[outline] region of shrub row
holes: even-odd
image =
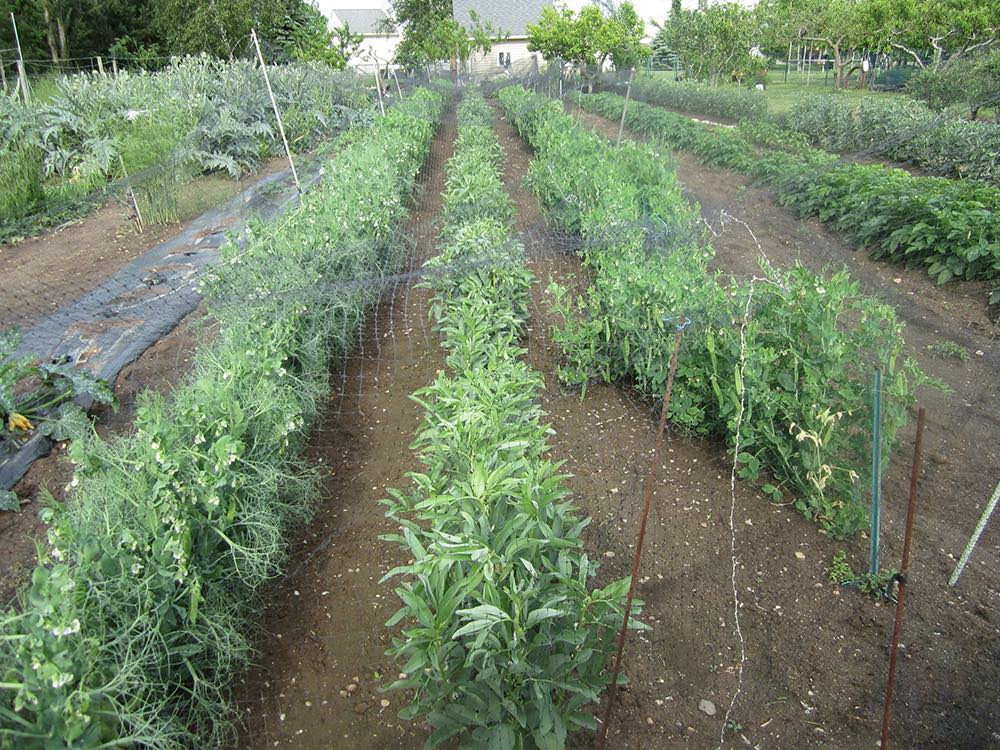
[[[868,97],[858,100],[850,100],[834,95],[813,95],[798,100],[787,116],[786,125],[808,136],[815,145],[838,152],[864,152],[915,165],[932,173],[955,178],[969,177],[1000,185],[1000,124],[978,123],[950,114],[936,113],[920,102],[904,97]]]
[[[594,271],[592,286],[577,298],[555,286],[549,289],[565,322],[554,335],[565,356],[562,379],[585,386],[588,379],[627,379],[649,397],[661,397],[667,379],[676,322],[681,314],[694,321],[684,338],[670,414],[673,423],[698,435],[722,435],[732,446],[740,429],[739,473],[745,478],[766,480],[762,489],[777,500],[787,491],[797,498],[796,507],[837,535],[847,535],[864,526],[865,477],[870,454],[869,384],[873,364],[884,371],[885,451],[890,450],[912,400],[911,387],[924,378],[912,361],[903,361],[901,328],[891,307],[859,294],[858,286],[843,270],[821,277],[799,265],[779,273],[762,261],[760,278],[752,282],[733,280],[726,287],[706,268],[712,253],[695,232],[697,213],[684,198],[674,170],[655,148],[626,141],[620,148],[580,126],[555,103],[511,87],[499,95],[515,126],[537,152],[528,177],[551,219],[584,235],[584,260]]]
[[[227,705],[227,683],[251,653],[246,633],[258,588],[279,571],[288,525],[308,513],[315,485],[298,456],[325,394],[329,360],[349,349],[366,310],[380,296],[382,275],[396,267],[402,247],[393,229],[405,215],[407,198],[430,143],[443,101],[439,95],[419,90],[369,130],[352,133],[324,178],[292,212],[271,224],[252,223],[245,246],[225,245],[220,263],[205,281],[206,298],[220,326],[214,343],[198,350],[191,373],[169,400],[146,393],[136,413],[134,434],[104,442],[93,435],[81,436],[70,445],[75,468],[71,501],[47,510],[48,541],[18,608],[0,615],[0,748],[30,748],[139,746],[180,749],[202,741],[216,746],[225,739],[232,714]]]
[[[716,87],[694,82],[677,82],[662,74],[640,74],[635,76],[632,87],[632,96],[639,100],[679,110],[732,120],[761,119],[766,117],[768,109],[766,95],[753,89],[722,87]]]
[[[779,131],[769,135],[790,151],[759,151],[738,131],[711,128],[664,109],[637,102],[630,105],[626,121],[633,130],[650,135],[669,146],[691,151],[707,166],[731,168],[767,181],[776,190],[779,201],[801,215],[820,217],[869,250],[874,257],[897,261],[908,266],[923,267],[940,284],[955,278],[974,279],[995,283],[1000,279],[1000,189],[980,182],[914,176],[902,170],[882,166],[845,163],[821,150],[799,147]],[[620,117],[623,98],[607,93],[579,97],[582,108],[606,117]],[[990,301],[1000,301],[1000,290],[996,291]],[[757,130],[752,131],[753,138],[764,136]]]
[[[404,576],[397,592],[404,605],[387,624],[405,623],[391,650],[401,661],[404,675],[390,687],[414,690],[412,704],[401,713],[403,719],[424,718],[435,728],[425,747],[433,747],[457,735],[465,748],[564,748],[568,731],[597,725],[584,705],[597,700],[609,677],[603,672],[622,616],[627,578],[592,592],[586,585],[598,567],[582,552],[580,534],[587,522],[575,512],[557,464],[546,458],[549,427],[537,400],[542,378],[523,361],[520,345],[533,276],[524,263],[522,246],[510,237],[512,209],[498,167],[504,155],[491,126],[492,112],[478,93],[469,92],[459,110],[459,132],[448,168],[441,253],[427,265],[435,295],[432,312],[447,351],[448,370],[412,397],[427,410],[413,446],[424,464],[408,494],[394,490],[387,514],[401,525],[401,533],[388,538],[399,542],[414,561],[389,573]]]

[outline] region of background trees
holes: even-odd
[[[595,5],[586,6],[577,14],[565,7],[559,10],[546,5],[538,23],[528,25],[528,50],[540,52],[548,61],[560,60],[576,67],[588,84],[588,90],[592,91],[593,81],[609,59],[618,71],[633,67],[650,54],[649,49],[643,45],[644,23],[630,3],[626,2],[605,10]]]
[[[693,10],[674,9],[657,34],[654,47],[668,49],[681,57],[689,75],[697,80],[706,80],[716,86],[722,76],[738,80],[748,77],[760,64],[751,53],[758,40],[759,26],[756,13],[735,2],[727,2]]]
[[[266,54],[273,59],[311,59],[325,61],[336,67],[344,67],[351,44],[358,40],[345,29],[330,32],[326,19],[311,0],[0,0],[0,48],[15,47],[9,13],[15,13],[25,58],[32,61],[49,60],[47,65],[35,62],[28,66],[32,72],[70,67],[81,59],[112,54],[140,65],[151,66],[169,55],[206,53],[225,58],[246,52],[251,28],[256,28]]]

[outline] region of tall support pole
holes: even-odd
[[[0,86],[2,86],[3,91],[6,92],[7,84],[5,65],[2,56],[0,56]]]
[[[399,83],[396,69],[395,68],[391,71],[393,76],[397,90],[398,97],[401,101],[402,97],[401,87]]]
[[[14,34],[18,55],[17,67],[19,78],[19,84],[21,87],[24,102],[26,106],[30,104],[30,96],[22,49],[20,44],[19,35],[14,14],[11,11],[10,16],[12,23]]]
[[[622,140],[624,127],[633,79],[635,68],[633,67],[630,71],[630,75],[628,81],[625,99],[624,98],[622,113],[617,137],[616,146],[620,146]]]
[[[118,67],[117,58],[112,56],[112,71],[114,76],[117,77],[119,72]]]
[[[788,54],[786,60],[786,66],[784,78],[784,82],[787,84],[790,67],[792,50],[792,43],[790,40],[788,50]]]
[[[895,618],[890,656],[889,670],[881,733],[880,749],[885,750],[888,746],[889,730],[891,719],[898,649],[902,625],[902,616],[904,607],[917,492],[921,468],[925,415],[925,411],[922,406],[918,412],[916,435],[911,473],[910,489],[904,539],[904,544],[900,569],[897,575],[898,587]]]
[[[1000,499],[1000,483],[998,483],[989,502],[982,515],[977,526],[951,576],[949,580],[949,586],[955,586],[983,532]]]
[[[383,98],[383,93],[382,82],[380,72],[380,68],[378,60],[376,58],[375,65],[375,76],[378,100],[381,114],[384,118],[385,114],[385,108]]]
[[[277,121],[280,133],[297,190],[300,196],[302,194],[302,190],[288,143],[283,124],[280,112],[277,105],[270,82],[266,66],[263,59],[258,38],[253,28],[251,33],[260,65],[263,73],[268,93]]]
[[[873,397],[872,450],[872,482],[870,542],[870,566],[869,571],[872,576],[877,575],[880,569],[879,556],[880,536],[880,516],[881,484],[880,479],[881,461],[881,372],[877,367],[874,372]]]

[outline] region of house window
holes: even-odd
[[[498,65],[501,67],[511,67],[511,56],[510,52],[498,52]]]

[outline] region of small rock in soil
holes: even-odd
[[[356,704],[354,708],[354,712],[360,715],[365,713],[368,709],[368,705],[362,702],[357,704]]]
[[[706,699],[702,699],[699,703],[699,710],[709,716],[715,716],[717,711],[714,703]]]

